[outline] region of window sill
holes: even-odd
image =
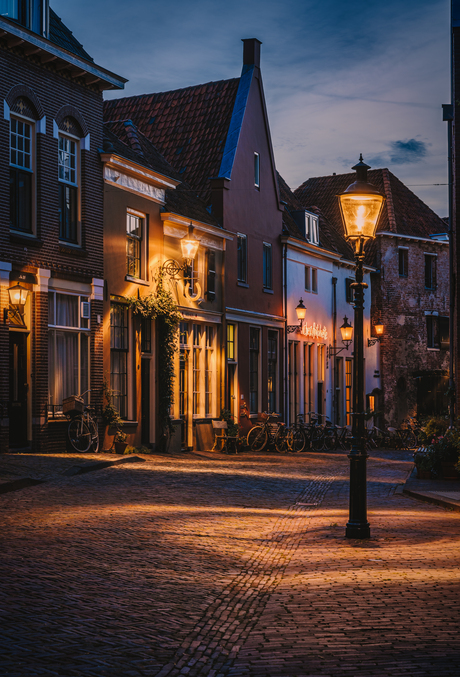
[[[249,288],[249,284],[244,282],[238,281],[237,282],[237,286],[243,287],[245,288]]]
[[[144,286],[150,286],[150,284],[148,281],[128,275],[125,276],[125,281],[127,281],[135,283]]]
[[[256,413],[253,413],[249,414],[248,418],[252,419],[256,419],[258,418],[258,414]]]
[[[433,348],[427,347],[428,352],[429,351],[436,352],[440,352],[441,349],[439,348]]]
[[[27,234],[16,231],[10,230],[10,242],[23,245],[37,248],[41,248],[43,246],[44,242],[32,234]]]
[[[88,256],[88,252],[86,250],[82,249],[80,245],[73,244],[60,241],[59,246],[59,252],[61,253],[79,257],[80,258],[85,258]]]
[[[263,292],[266,293],[270,294],[274,294],[274,290],[273,289],[263,288]]]

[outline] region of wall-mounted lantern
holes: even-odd
[[[380,342],[382,337],[384,333],[384,326],[380,320],[373,326],[374,334],[376,335],[372,338],[368,338],[368,345],[369,347],[374,345],[375,343]]]
[[[29,291],[18,283],[8,289],[9,301],[9,307],[4,309],[4,322],[6,323],[9,318],[17,325],[24,327],[26,326],[24,320],[24,312],[29,292]]]
[[[190,223],[188,234],[180,240],[182,257],[184,262],[181,266],[175,259],[169,259],[165,261],[161,267],[161,271],[169,275],[170,277],[175,278],[181,271],[185,272],[188,267],[190,267],[198,251],[200,240],[194,236],[192,223]]]
[[[287,333],[291,333],[295,332],[300,333],[303,325],[303,322],[306,316],[306,312],[307,308],[304,305],[302,297],[295,309],[297,317],[299,321],[299,325],[287,325],[286,328]]]
[[[337,355],[343,351],[348,349],[352,341],[353,333],[353,329],[352,325],[348,321],[347,316],[344,316],[344,321],[340,328],[342,340],[344,347],[340,348],[329,345],[327,351],[327,358]]]

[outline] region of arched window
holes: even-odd
[[[11,229],[22,233],[33,234],[35,229],[35,124],[38,116],[34,106],[27,98],[20,96],[14,102],[10,111],[10,225]]]
[[[58,170],[59,192],[59,239],[64,242],[77,245],[81,243],[80,210],[80,140],[83,134],[79,124],[73,117],[65,117],[59,125],[58,142]]]

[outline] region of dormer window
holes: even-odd
[[[47,37],[48,29],[48,0],[0,0],[0,15],[13,20],[25,27],[40,35]]]
[[[319,233],[318,216],[306,211],[305,212],[305,236],[308,242],[312,244],[319,245]]]

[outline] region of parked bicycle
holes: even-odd
[[[99,447],[99,436],[97,422],[93,419],[92,414],[96,411],[92,407],[85,405],[84,396],[92,390],[88,390],[78,396],[73,395],[63,400],[63,412],[70,420],[68,428],[68,438],[71,445],[75,450],[81,453],[89,451],[96,453]]]
[[[285,453],[288,451],[286,427],[284,423],[278,421],[279,415],[273,412],[264,412],[262,415],[264,419],[262,423],[257,424],[250,429],[247,436],[247,445],[251,451],[259,452],[264,450],[269,444],[273,444],[276,450],[280,453]]]

